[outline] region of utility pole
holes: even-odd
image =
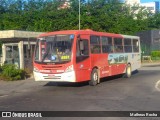
[[[81,29],[80,26],[81,22],[80,24],[80,13],[81,15],[80,10],[80,0],[79,1],[79,31]]]

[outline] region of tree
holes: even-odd
[[[149,18],[149,28],[152,29],[160,29],[160,12],[158,13],[157,13],[153,15]]]
[[[45,32],[48,31],[52,31],[72,29],[78,29],[79,19],[79,0],[70,0],[70,6],[65,9],[60,9],[60,6],[64,4],[64,1],[58,0],[0,0],[0,29],[5,30],[13,29],[35,31],[41,31]],[[160,28],[160,17],[159,13],[154,15],[152,15],[142,7],[136,5],[132,7],[125,5],[127,4],[123,4],[118,0],[81,0],[81,29],[92,29],[97,31],[101,31],[117,33],[126,34],[133,34],[137,32],[142,30],[146,30],[154,28]]]

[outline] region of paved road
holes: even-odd
[[[37,83],[32,80],[27,80],[21,81],[11,82],[5,83],[7,82],[0,81],[0,96],[0,111],[4,110],[9,111],[7,110],[20,111],[43,111],[41,110],[48,111],[106,111],[144,111],[142,110],[149,111],[159,111],[160,109],[160,67],[160,66],[147,66],[143,67],[129,79],[122,78],[119,76],[102,79],[102,83],[94,87],[89,86],[87,83],[77,84],[61,84],[42,82]],[[145,120],[146,118],[111,118],[110,119],[113,120],[126,120],[130,119]],[[55,118],[57,120],[63,119],[74,120],[75,118]],[[148,118],[147,119],[153,120],[159,118]],[[76,119],[82,120],[87,118],[80,118],[77,118]],[[89,119],[96,120],[97,118],[88,118]],[[109,119],[109,118],[99,118],[98,119],[103,119]]]

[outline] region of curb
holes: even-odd
[[[148,67],[155,66],[153,67],[157,66],[160,66],[160,63],[142,63],[142,65],[141,63],[142,67]]]

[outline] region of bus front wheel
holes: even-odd
[[[126,68],[126,73],[124,75],[125,78],[130,78],[132,73],[131,66],[129,63]]]
[[[94,86],[98,84],[99,77],[98,72],[98,70],[97,69],[93,69],[91,75],[91,80],[89,81],[89,85],[92,86]]]

